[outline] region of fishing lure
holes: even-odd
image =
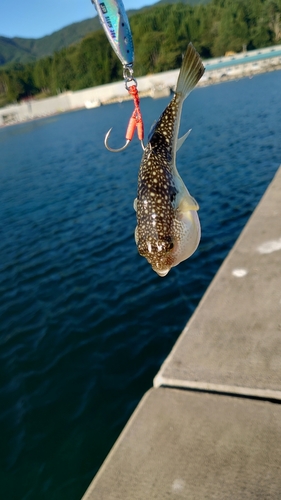
[[[128,19],[122,0],[92,0],[92,2],[96,8],[100,20],[107,37],[113,49],[124,67],[132,67],[134,60],[134,49],[131,31]]]
[[[133,96],[135,108],[129,122],[126,134],[126,142],[124,146],[117,149],[113,149],[108,146],[108,139],[112,128],[108,131],[105,137],[105,145],[108,150],[114,152],[118,152],[124,150],[129,144],[133,137],[135,131],[137,128],[138,137],[141,143],[143,149],[144,128],[139,105],[139,99],[136,80],[133,76],[134,50],[133,40],[129,22],[122,0],[91,0],[97,11],[101,23],[108,39],[113,49],[123,66],[123,76],[125,83],[125,88]]]

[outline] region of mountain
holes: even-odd
[[[49,55],[64,48],[77,43],[89,34],[101,28],[97,15],[96,17],[69,25],[51,34],[38,39],[32,39],[15,37],[11,38],[0,36],[0,67],[12,63],[28,63]],[[183,3],[193,5],[203,3],[208,3],[209,0],[180,0]],[[179,0],[161,0],[156,4],[173,3],[177,3]],[[138,12],[137,10],[129,10],[127,13],[129,16]],[[154,7],[152,6],[139,9],[140,11]]]
[[[100,24],[98,18],[96,17],[69,25],[51,34],[38,39],[31,39],[15,37],[11,38],[0,36],[0,66],[9,63],[23,63],[30,62],[45,56],[50,55],[63,48],[80,41],[87,35],[100,28]]]
[[[210,2],[210,0],[161,0],[156,4],[165,4],[169,3],[170,4],[178,3],[189,4],[187,5],[193,6],[201,4],[206,4]]]

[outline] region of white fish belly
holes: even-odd
[[[191,210],[179,215],[175,221],[176,227],[176,233],[180,235],[180,239],[176,238],[175,244],[172,252],[173,254],[173,260],[172,267],[174,267],[183,261],[189,258],[196,250],[199,244],[201,236],[201,228],[199,219],[197,211]]]

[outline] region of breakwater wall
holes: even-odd
[[[279,499],[281,490],[281,293],[281,166],[257,207],[209,287],[196,310],[154,379],[154,386],[144,396],[83,497],[83,500],[160,500],[169,499],[200,500],[213,498],[217,500]]]
[[[51,97],[39,100],[33,99],[17,104],[6,106],[0,109],[0,126],[10,125],[59,113],[80,109],[86,106],[93,107],[130,98],[124,86],[124,81],[113,83],[81,90],[74,92],[70,91]],[[253,75],[264,72],[281,69],[281,45],[226,57],[210,59],[203,62],[207,70],[197,86],[204,86],[218,83],[224,81]],[[165,89],[174,89],[178,76],[179,70],[171,70],[171,71],[150,75],[138,78],[138,88],[141,96],[162,97],[165,93]]]

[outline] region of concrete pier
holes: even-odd
[[[82,500],[151,500],[178,499],[193,500],[214,499],[218,500],[281,499],[281,231],[281,166],[276,175],[178,340],[154,380],[154,386],[143,398],[85,494]]]
[[[281,168],[248,222],[230,253],[225,260],[198,307],[169,356],[161,368],[154,381],[156,387],[164,385],[222,392],[267,398],[281,399]]]

